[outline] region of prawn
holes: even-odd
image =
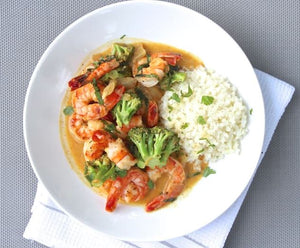
[[[72,135],[79,141],[83,141],[87,140],[92,137],[93,132],[97,130],[101,130],[104,129],[104,123],[100,120],[91,120],[87,121],[81,116],[76,113],[73,113],[69,119],[68,126],[69,124],[69,129]]]
[[[122,127],[118,127],[117,125],[117,129],[119,132],[119,136],[123,138],[125,138],[130,130],[131,128],[136,127],[141,127],[143,126],[142,117],[141,115],[134,115],[129,122],[128,126],[123,124]]]
[[[180,54],[167,52],[161,52],[159,53],[155,53],[151,55],[150,60],[149,57],[144,57],[139,60],[134,64],[132,69],[133,75],[136,79],[146,87],[151,87],[155,85],[161,80],[163,79],[163,78],[169,70],[169,65],[175,66],[178,60],[182,57]]]
[[[134,202],[138,201],[143,198],[144,198],[149,189],[148,184],[148,174],[137,168],[131,168],[127,173],[127,174],[124,178],[119,177],[114,181],[107,182],[105,185],[105,189],[109,192],[108,193],[105,210],[110,212],[114,211],[117,205],[119,199],[123,199],[126,202]]]
[[[147,172],[149,177],[154,181],[158,179],[163,173],[168,173],[169,178],[161,194],[157,196],[148,203],[146,205],[145,211],[150,212],[159,208],[160,208],[166,204],[175,200],[184,188],[186,178],[184,169],[181,163],[173,158],[169,156],[166,166],[161,168],[157,167],[153,169],[148,168]]]
[[[68,84],[71,89],[71,91],[75,90],[89,83],[94,79],[96,80],[100,78],[105,75],[105,74],[118,67],[120,63],[115,60],[117,59],[113,59],[113,60],[105,62],[101,64],[95,69],[90,73],[85,73],[81,75],[75,77],[71,79],[68,83]]]
[[[104,104],[99,104],[96,96],[94,87],[90,82],[75,91],[72,97],[72,104],[76,113],[82,116],[87,120],[98,119],[103,117],[107,115],[110,110],[116,105],[121,98],[125,90],[125,87],[121,85],[117,86],[112,93],[104,98]],[[102,93],[104,86],[100,84],[97,85]]]
[[[89,161],[94,160],[98,158],[102,155],[105,150],[109,159],[113,162],[121,169],[129,170],[132,166],[136,164],[137,161],[129,151],[125,145],[122,139],[118,138],[117,139],[113,139],[110,134],[102,130],[98,130],[93,133],[92,138],[85,142],[83,151],[84,153],[85,159]]]

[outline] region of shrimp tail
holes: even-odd
[[[153,200],[146,204],[145,211],[147,212],[151,212],[162,207],[162,206],[166,204],[164,201],[165,199],[164,195],[160,195],[156,197]]]
[[[122,182],[121,178],[117,178],[114,182],[113,184],[114,186],[110,188],[106,202],[105,210],[109,212],[113,212],[116,209],[117,205],[118,202],[121,196],[122,192]]]

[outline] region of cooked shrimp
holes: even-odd
[[[96,79],[96,80],[103,76],[107,73],[116,68],[120,65],[119,64],[115,59],[101,64],[93,71],[94,72],[88,73],[88,72],[81,75],[75,77],[71,79],[68,83],[68,84],[71,89],[71,91],[75,90],[81,87],[90,82],[94,79]]]
[[[145,57],[144,57],[138,61],[136,63],[133,67],[132,72],[136,79],[146,87],[151,87],[157,84],[166,74],[169,70],[169,64],[172,65],[176,65],[177,61],[181,58],[181,54],[172,53],[168,53],[164,52],[166,53],[156,53],[152,54],[150,58],[150,62],[149,63],[149,58]]]
[[[169,65],[175,66],[178,60],[180,60],[182,57],[182,55],[177,53],[165,52],[158,52],[160,53],[155,53],[151,55],[151,58],[161,58],[166,61]]]
[[[120,169],[124,169],[127,170],[137,163],[137,161],[129,151],[122,140],[123,139],[118,138],[118,139],[112,141],[108,143],[108,147],[104,149],[108,156],[110,160],[114,162]]]
[[[142,117],[141,115],[134,115],[131,119],[128,125],[124,125],[124,123],[122,127],[118,127],[117,125],[117,129],[119,132],[119,136],[123,138],[125,138],[130,130],[131,128],[136,127],[141,127],[143,126]]]
[[[87,141],[85,145],[84,153],[87,160],[92,160],[97,159],[94,157],[99,155],[97,154],[102,154],[103,150],[107,153],[108,158],[113,162],[121,169],[129,170],[131,167],[137,163],[137,161],[129,151],[122,140],[123,139],[117,138],[119,139],[113,139],[110,134],[101,130],[97,130],[99,131],[95,131],[92,137],[92,140]],[[94,144],[98,142],[100,144]],[[98,149],[102,151],[100,153]]]
[[[148,174],[150,178],[155,179],[154,182],[159,176],[159,174],[168,173],[169,177],[169,178],[161,194],[156,197],[146,204],[146,206],[145,210],[148,212],[155,210],[163,206],[168,202],[174,201],[184,188],[185,178],[186,180],[185,172],[183,167],[181,163],[174,159],[170,157],[169,158],[165,167],[160,168],[156,167],[154,171],[150,170],[148,170]]]
[[[103,129],[104,127],[104,123],[100,120],[91,120],[87,121],[83,119],[83,117],[75,113],[73,113],[71,117],[69,119],[69,130],[78,141],[84,141],[89,139],[92,135],[94,131]]]
[[[123,178],[118,177],[116,180],[105,184],[105,187],[108,192],[107,200],[106,205],[106,210],[110,212],[114,211],[117,205],[119,199],[123,199],[126,202],[135,202],[145,197],[145,196],[149,189],[148,184],[148,174],[137,168],[131,168],[127,173],[127,175]]]
[[[97,99],[93,85],[90,83],[81,87],[74,92],[72,98],[72,104],[76,113],[82,116],[87,120],[98,119],[103,117],[107,115],[110,110],[114,107],[121,98],[125,90],[125,86],[117,86],[111,94],[104,98],[104,104],[99,104]],[[100,91],[103,91],[104,85],[98,84]]]
[[[86,79],[87,82],[91,82],[94,79],[98,79],[105,75],[105,74],[118,67],[119,66],[119,62],[116,61],[116,59],[113,59],[113,60],[105,62],[101,64],[93,71],[92,71]]]

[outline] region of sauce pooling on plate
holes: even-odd
[[[162,98],[167,91],[171,91],[174,85],[184,83],[186,79],[186,70],[191,70],[203,65],[200,59],[185,51],[163,44],[146,41],[128,43],[122,40],[112,44],[106,49],[92,55],[88,62],[84,63],[77,76],[71,79],[68,83],[69,88],[64,99],[61,123],[62,143],[72,166],[85,182],[101,195],[107,199],[105,209],[111,212],[115,210],[119,201],[126,203],[143,204],[147,213],[156,210],[176,200],[183,191],[192,187],[196,181],[200,179],[203,171],[207,166],[204,155],[200,154],[196,163],[188,161],[187,156],[180,144],[180,139],[175,131],[167,128],[163,123],[159,108]],[[171,98],[179,102],[181,97],[188,97],[192,93],[187,92],[180,95],[174,93]],[[169,108],[171,114],[173,108],[171,104]]]

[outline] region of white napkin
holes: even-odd
[[[249,184],[242,194],[230,208],[221,216],[206,226],[196,231],[185,236],[160,242],[129,242],[114,239],[106,235],[90,229],[74,220],[67,215],[54,204],[50,198],[46,190],[41,183],[38,183],[37,191],[33,206],[31,211],[32,215],[23,235],[27,239],[33,240],[41,243],[49,247],[62,248],[91,248],[95,247],[100,248],[105,247],[128,248],[136,247],[141,248],[178,247],[193,248],[191,247],[204,248],[219,248],[223,247],[228,234],[235,219],[252,181],[252,179]],[[291,99],[295,89],[290,85],[259,70],[255,70],[263,94],[266,112],[266,130],[262,153],[256,169],[257,169],[267,149],[276,127],[287,105]]]

